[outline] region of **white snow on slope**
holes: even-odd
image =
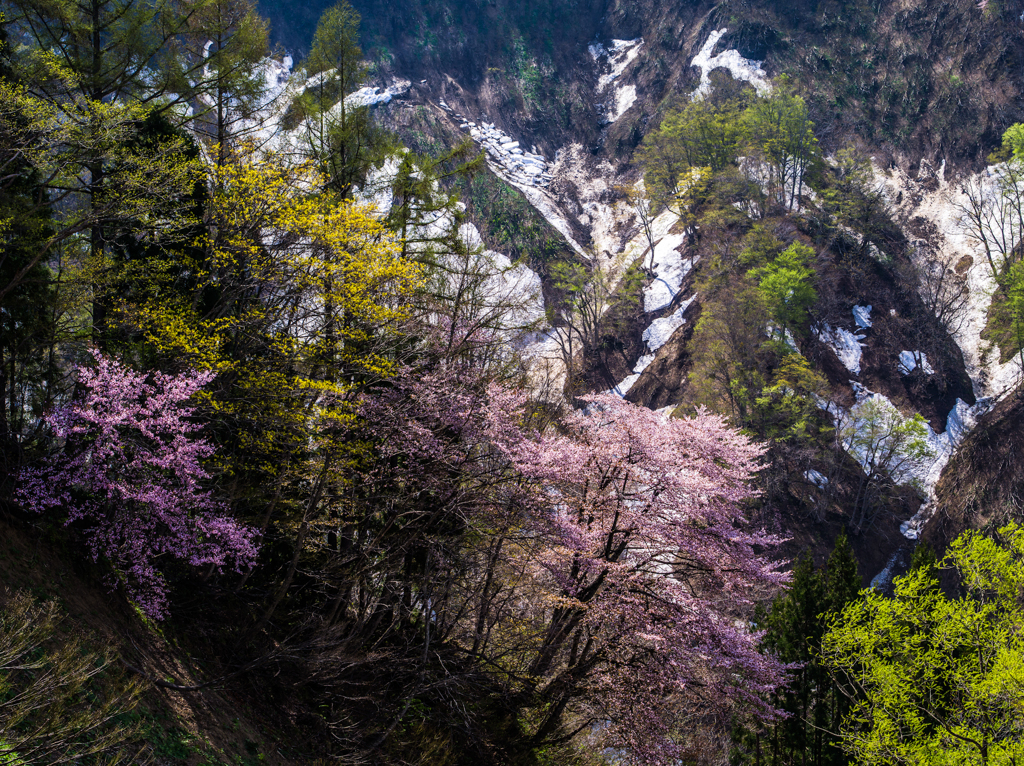
[[[510,183],[521,191],[527,199],[541,214],[566,240],[573,249],[584,258],[591,260],[591,255],[575,239],[568,221],[554,200],[541,189],[531,186],[523,185],[513,179],[506,178]]]
[[[631,40],[611,40],[607,48],[599,42],[591,43],[587,48],[598,67],[608,69],[600,75],[596,87],[596,93],[604,98],[602,119],[606,123],[616,122],[636,101],[636,86],[631,84],[621,84],[618,80],[632,61],[637,57],[644,42],[642,38]]]
[[[495,127],[492,123],[485,122],[478,124],[469,120],[460,124],[461,129],[468,131],[471,137],[482,146],[487,155],[488,164],[495,170],[500,169],[499,175],[508,176],[520,184],[545,186],[551,179],[547,161],[542,155],[524,150],[520,146],[519,142]]]
[[[522,355],[528,370],[528,376],[531,388],[541,400],[556,403],[564,402],[563,391],[566,383],[567,371],[563,354],[563,347],[567,330],[563,328],[550,328],[532,336],[522,347]]]
[[[505,326],[515,328],[531,325],[542,321],[546,315],[541,289],[542,283],[539,275],[524,264],[520,263],[513,265],[509,258],[503,254],[490,250],[485,250],[481,255],[492,269],[492,275],[488,280],[486,285],[487,297],[496,311],[501,310],[503,314],[502,322]]]
[[[653,361],[655,357],[654,353],[642,355],[633,368],[632,373],[606,393],[609,393],[624,397],[640,377],[642,373]]]
[[[971,406],[959,399],[947,417],[946,428],[944,432],[936,434],[931,427],[927,426],[929,446],[934,450],[935,456],[930,463],[919,467],[917,474],[922,482],[928,499],[911,519],[902,523],[900,529],[902,534],[909,539],[915,540],[934,511],[934,488],[943,470],[966,435],[974,428],[979,418],[993,406],[994,402],[991,398],[978,399],[975,405]]]
[[[858,328],[865,329],[872,327],[871,313],[872,309],[872,305],[862,306],[858,305],[853,307],[852,311],[854,318],[854,320]]]
[[[902,375],[908,375],[919,366],[926,375],[934,374],[934,370],[929,363],[925,353],[920,351],[916,351],[902,350],[899,356],[898,368]]]
[[[495,327],[512,343],[529,340],[522,337],[525,331],[533,331],[546,316],[542,292],[542,283],[538,274],[522,263],[515,264],[504,254],[486,249],[479,231],[475,225],[468,223],[459,226],[459,235],[470,254],[465,262],[457,256],[448,256],[447,260],[453,280],[468,268],[477,275],[460,286],[474,312],[473,318]]]
[[[931,243],[920,242],[920,246],[911,248],[912,256],[923,266],[937,263],[941,268],[953,268],[967,255],[972,261],[965,274],[969,291],[969,303],[964,321],[954,328],[953,337],[963,353],[968,374],[972,379],[975,397],[1001,397],[1017,384],[1021,373],[1020,362],[1016,358],[1000,364],[998,351],[980,337],[987,321],[987,312],[996,287],[982,247],[959,223],[959,208],[968,202],[962,190],[967,184],[980,183],[984,196],[994,203],[1001,169],[997,166],[987,168],[974,175],[959,179],[954,183],[947,179],[944,161],[936,172],[929,163],[922,162],[918,179],[912,178],[898,168],[883,169],[873,164],[874,180],[886,201],[895,211],[897,220],[923,219],[934,225],[935,233]]]
[[[618,396],[624,398],[632,387],[640,377],[640,373],[632,373],[607,392]]]
[[[520,149],[519,143],[489,122],[478,123],[466,120],[459,126],[485,149],[488,167],[500,178],[520,190],[531,204],[565,239],[576,252],[589,260],[592,256],[576,240],[568,220],[552,197],[542,189],[552,180],[552,167],[542,155]],[[466,119],[461,115],[455,115],[461,119]]]
[[[899,482],[916,481],[927,501],[914,517],[901,525],[901,532],[910,539],[915,539],[929,517],[933,509],[931,502],[935,486],[944,468],[963,439],[976,424],[978,419],[993,406],[993,399],[980,399],[972,407],[958,398],[956,404],[947,416],[945,431],[937,433],[929,424],[925,422],[925,437],[932,454],[916,463],[907,465],[893,478]],[[848,410],[832,402],[820,401],[821,406],[839,423],[847,423],[856,418],[863,407],[870,401],[880,405],[882,416],[892,418],[895,423],[901,423],[906,420],[892,402],[882,394],[874,392],[851,380],[856,397],[856,403]],[[867,455],[855,449],[850,453],[864,468],[868,467]]]
[[[685,235],[672,233],[665,236],[655,245],[653,262],[654,280],[643,292],[645,312],[653,312],[667,307],[678,294],[685,279],[693,264],[688,260],[684,260],[679,251],[685,241]]]
[[[763,95],[771,90],[771,84],[766,73],[761,67],[761,62],[744,59],[736,49],[726,50],[712,57],[711,53],[728,28],[712,31],[703,47],[690,63],[701,70],[701,82],[690,98],[694,100],[704,99],[711,91],[710,72],[719,67],[727,69],[734,79],[751,83],[759,95]]]
[[[860,365],[863,347],[860,341],[864,339],[865,335],[855,334],[843,328],[833,328],[827,324],[823,323],[812,327],[812,331],[822,342],[831,347],[842,364],[851,372],[856,375],[860,375]]]
[[[804,478],[819,488],[825,488],[829,483],[829,479],[817,470],[810,469],[804,472]]]
[[[979,184],[985,199],[997,210],[997,186],[1001,171],[998,165],[953,181],[947,178],[945,160],[937,168],[922,160],[916,179],[894,165],[884,169],[873,163],[874,183],[899,221],[923,219],[935,228],[927,240],[912,241],[911,255],[921,268],[955,269],[966,277],[969,299],[964,321],[953,325],[952,337],[961,349],[978,403],[972,407],[959,400],[947,419],[946,432],[939,434],[929,433],[929,439],[937,455],[924,483],[930,498],[912,519],[901,526],[904,536],[915,540],[935,509],[931,491],[943,468],[962,440],[981,416],[999,399],[1009,394],[1020,379],[1021,369],[1017,359],[1000,364],[998,351],[981,338],[995,286],[981,243],[972,238],[960,223],[960,210],[968,201],[963,189],[969,184]],[[913,370],[909,362],[926,362],[925,354],[905,351],[900,356],[900,372]],[[930,375],[930,367],[919,364]]]
[[[628,376],[608,392],[624,397],[640,377],[642,373],[655,359],[657,350],[667,343],[677,329],[685,324],[684,314],[696,298],[696,294],[682,302],[678,309],[670,315],[653,321],[651,325],[643,332],[642,338],[646,344],[649,353],[642,355],[634,366],[632,374]]]
[[[644,331],[642,337],[650,351],[655,351],[667,343],[676,330],[685,323],[684,315],[686,311],[696,298],[696,294],[681,303],[678,309],[670,315],[656,320]]]
[[[393,98],[405,94],[412,84],[406,80],[400,80],[385,89],[370,86],[362,88],[346,96],[344,100],[346,108],[355,108],[389,103]]]

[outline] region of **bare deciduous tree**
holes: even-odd
[[[935,316],[950,335],[956,335],[962,328],[967,318],[970,298],[970,290],[967,279],[942,260],[927,260],[919,259],[905,266],[903,275],[909,286],[916,289],[924,304],[931,314]]]
[[[967,179],[960,188],[960,197],[952,202],[958,216],[958,222],[964,234],[981,248],[994,278],[999,278],[1019,256],[1017,252],[1024,235],[1024,162],[1013,160],[1003,165]]]

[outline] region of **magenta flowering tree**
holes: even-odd
[[[83,393],[80,400],[51,413],[46,420],[61,447],[40,466],[23,471],[16,496],[27,509],[37,512],[57,509],[66,514],[65,525],[81,521],[93,559],[106,558],[129,593],[146,615],[158,619],[166,615],[168,590],[158,562],[170,558],[194,566],[243,568],[254,565],[257,549],[254,531],[227,516],[204,484],[209,477],[202,463],[214,450],[198,433],[202,426],[191,421],[190,398],[215,376],[210,372],[175,375],[137,372],[95,351],[96,368],[80,367],[77,374]]]
[[[513,465],[535,488],[530,502],[535,552],[534,576],[549,600],[537,623],[537,641],[527,667],[542,711],[533,737],[536,745],[559,738],[570,721],[582,731],[600,732],[605,744],[622,749],[634,763],[676,763],[686,754],[679,731],[686,728],[687,714],[705,716],[725,713],[740,700],[769,718],[776,714],[764,702],[766,694],[785,680],[786,666],[758,651],[759,635],[747,629],[744,620],[753,598],[770,592],[788,579],[775,562],[758,553],[780,541],[745,529],[743,508],[755,493],[749,484],[763,450],[717,417],[703,412],[691,418],[672,419],[612,396],[589,396],[587,411],[569,414],[560,432],[525,440],[507,423],[508,393],[493,391],[495,435]]]

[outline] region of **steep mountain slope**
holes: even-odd
[[[976,3],[969,0],[793,3],[764,0],[670,3],[659,0],[520,3],[516,0],[463,3],[359,0],[365,48],[382,71],[394,71],[416,80],[425,78],[436,91],[450,87],[532,142],[572,138],[620,157],[636,144],[666,99],[689,90],[697,76],[690,63],[714,30],[727,29],[717,45],[720,50],[734,49],[746,59],[762,62],[767,75],[790,74],[810,97],[822,135],[835,146],[855,135],[888,157],[916,167],[921,159],[944,159],[959,166],[983,158],[1022,108],[1021,64],[1024,59],[1024,27],[1016,3]],[[595,89],[600,75],[586,48],[591,41],[644,40],[617,79],[636,88],[636,101],[605,129],[601,127],[608,115]],[[266,0],[262,4],[279,42],[301,54],[326,3],[313,3],[297,9],[288,4]]]
[[[816,244],[819,298],[812,312],[817,329],[796,345],[829,383],[831,399],[842,415],[870,398],[885,397],[906,416],[921,412],[927,422],[933,457],[913,470],[928,491],[970,427],[1016,380],[1013,363],[999,364],[981,342],[991,288],[973,243],[957,222],[958,180],[977,172],[1005,129],[1024,114],[1024,25],[1014,4],[930,0],[920,3],[665,2],[661,0],[523,3],[507,0],[484,3],[361,1],[363,42],[378,86],[403,78],[414,82],[403,98],[379,109],[379,117],[414,147],[428,152],[469,139],[487,153],[489,171],[461,191],[486,246],[527,261],[542,277],[549,307],[560,300],[549,274],[551,263],[589,257],[615,281],[648,249],[622,191],[640,177],[632,153],[669,107],[693,93],[749,85],[763,92],[772,76],[787,75],[806,99],[825,155],[851,145],[872,156],[876,184],[889,208],[889,228],[822,239],[813,214],[793,216],[787,236]],[[617,309],[604,319],[600,347],[591,348],[583,378],[591,390],[616,389],[633,401],[658,408],[689,402],[692,336],[703,302],[694,290],[709,253],[685,249],[668,219],[657,235],[669,297],[650,311]],[[824,519],[802,520],[820,487],[807,489],[810,464],[793,463],[778,489],[786,528],[796,532],[795,547],[818,535]],[[953,323],[937,320],[935,301],[919,294],[935,264],[960,275],[970,287],[970,300]],[[280,42],[301,54],[320,8],[295,9],[269,1],[262,3]],[[859,547],[866,569],[878,570],[902,541],[897,522],[874,531]],[[928,504],[903,531],[914,538],[935,506]],[[556,331],[540,354],[560,364]],[[830,494],[840,525],[845,504],[841,485]],[[918,501],[908,501],[902,520],[917,511]],[[815,546],[822,552],[830,545],[829,532]],[[692,271],[680,269],[684,251]]]

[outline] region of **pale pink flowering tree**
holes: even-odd
[[[215,376],[210,372],[169,375],[160,372],[139,373],[95,351],[96,368],[80,367],[77,374],[83,393],[79,401],[52,412],[46,419],[60,448],[40,466],[23,471],[16,496],[26,508],[39,513],[56,508],[66,513],[65,526],[81,521],[93,559],[106,558],[144,613],[157,620],[167,614],[167,587],[158,562],[169,557],[193,566],[244,568],[254,565],[257,549],[254,532],[226,515],[204,484],[209,478],[202,462],[214,452],[211,444],[197,435],[202,426],[192,421],[189,399]]]
[[[528,672],[534,678],[543,714],[533,736],[537,745],[563,734],[566,722],[571,718],[582,731],[599,731],[607,745],[620,748],[636,764],[676,763],[683,754],[676,735],[686,709],[705,715],[727,711],[737,700],[753,706],[768,718],[775,714],[763,701],[767,693],[785,680],[786,666],[758,651],[758,635],[745,629],[742,618],[754,597],[767,593],[787,580],[776,563],[756,552],[779,542],[776,538],[744,530],[744,505],[756,494],[749,484],[763,449],[726,425],[721,418],[703,412],[692,418],[672,419],[612,396],[589,396],[587,410],[568,415],[562,431],[533,439],[520,439],[505,414],[513,404],[507,392],[492,390],[493,433],[514,466],[535,488],[531,501],[535,534],[546,540],[534,571],[551,596]]]

